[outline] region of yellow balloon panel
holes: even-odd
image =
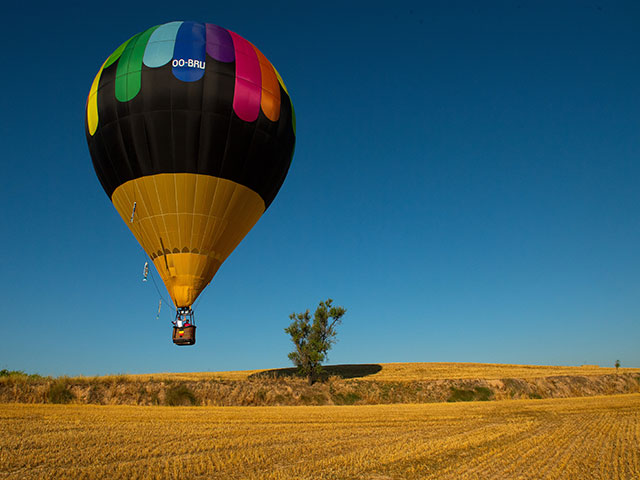
[[[209,283],[221,265],[255,224],[265,210],[265,204],[260,195],[248,188],[232,181],[206,175],[179,173],[151,175],[128,181],[116,189],[112,196],[113,204],[138,241],[154,263],[176,307],[190,307],[201,292]]]

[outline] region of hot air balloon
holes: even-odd
[[[176,320],[193,321],[192,305],[227,258],[272,203],[284,180],[292,160],[295,141],[295,114],[287,89],[276,69],[254,45],[232,31],[207,23],[176,21],[150,28],[132,37],[117,48],[105,61],[95,77],[87,100],[85,128],[87,140],[95,171],[102,186],[120,215],[151,260],[163,281],[176,308]],[[174,344],[195,344],[195,328],[180,335],[174,326]]]

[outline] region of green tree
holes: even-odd
[[[341,319],[347,310],[342,307],[332,305],[333,300],[329,299],[319,303],[312,320],[309,309],[302,313],[292,313],[289,317],[292,322],[284,331],[290,335],[296,349],[287,355],[297,367],[300,375],[307,377],[310,385],[315,382],[322,370],[321,363],[326,360],[328,351],[336,341],[336,326],[341,323]]]
[[[618,370],[620,366],[621,365],[620,360],[616,360],[615,364],[616,372],[617,374],[618,372]]]

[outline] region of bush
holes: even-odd
[[[171,387],[166,391],[165,400],[165,404],[171,406],[187,406],[196,404],[196,399],[195,395],[189,388],[184,385],[177,385]]]
[[[98,385],[94,384],[90,386],[87,398],[87,403],[94,404],[101,404],[103,397],[102,389]]]
[[[301,394],[299,400],[300,403],[304,405],[326,405],[326,397],[321,394],[316,394],[310,393],[308,394]]]
[[[492,390],[486,387],[476,387],[472,390],[462,389],[451,387],[451,394],[447,401],[448,402],[455,402],[478,401],[487,401],[493,399],[493,394]]]
[[[259,389],[255,394],[255,400],[259,402],[263,402],[266,400],[267,394],[267,390],[263,389]]]
[[[333,395],[333,399],[335,404],[342,405],[353,405],[358,401],[362,399],[361,395],[355,392],[347,392],[345,393],[337,393]]]
[[[71,402],[75,397],[73,393],[71,392],[68,384],[66,380],[62,379],[54,382],[50,384],[47,396],[49,402],[56,404],[66,404]]]
[[[493,391],[490,388],[486,387],[477,387],[475,388],[476,396],[476,400],[481,401],[488,401],[493,399],[494,395]]]
[[[29,374],[23,371],[19,370],[12,370],[2,369],[0,372],[0,378],[10,380],[15,380],[23,382],[26,381],[38,381],[43,379],[43,377],[37,374]]]

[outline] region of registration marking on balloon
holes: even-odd
[[[192,68],[205,69],[205,61],[198,60],[194,59],[175,59],[171,62],[173,67],[185,67]]]

